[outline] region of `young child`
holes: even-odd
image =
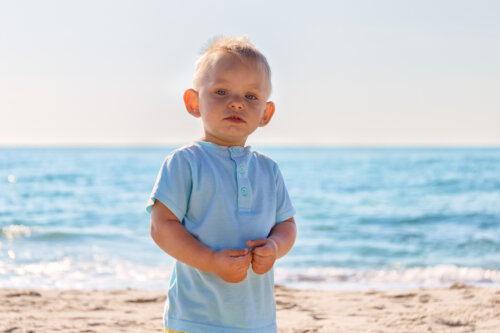
[[[218,38],[213,41],[197,62],[193,88],[184,92],[184,101],[188,113],[203,121],[204,134],[201,139],[179,149],[168,156],[161,167],[147,207],[151,214],[151,235],[159,247],[176,259],[164,313],[165,332],[217,333],[226,332],[264,333],[277,331],[273,268],[276,259],[282,257],[291,249],[296,237],[295,214],[278,166],[273,160],[245,146],[247,139],[257,128],[268,124],[276,110],[273,102],[268,101],[271,90],[270,69],[265,57],[244,38]]]

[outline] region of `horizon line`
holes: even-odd
[[[500,143],[461,143],[453,144],[431,143],[403,143],[399,144],[391,143],[378,143],[374,144],[366,143],[255,143],[246,146],[273,148],[364,148],[417,148],[427,149],[432,148],[441,149],[445,148],[456,149],[465,149],[469,148],[476,149],[500,149]],[[27,149],[40,148],[78,148],[82,149],[89,148],[102,149],[111,148],[143,148],[147,149],[181,147],[197,140],[193,140],[189,142],[143,143],[43,143],[39,144],[33,143],[12,143],[6,144],[0,143],[0,149],[10,149],[23,148]]]

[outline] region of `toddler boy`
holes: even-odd
[[[201,139],[175,151],[166,158],[160,170],[147,207],[151,214],[151,236],[159,247],[176,259],[164,312],[164,322],[167,332],[179,331],[196,333],[225,332],[257,333],[276,332],[276,310],[273,291],[274,287],[273,265],[276,259],[285,255],[292,247],[296,237],[295,213],[278,166],[273,160],[245,146],[248,136],[259,127],[267,125],[275,112],[275,103],[268,101],[271,90],[270,69],[266,59],[246,38],[219,38],[214,40],[198,60],[192,88],[183,93],[187,112],[203,121],[204,134]]]

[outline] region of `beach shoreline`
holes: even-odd
[[[302,332],[489,332],[496,332],[500,326],[500,288],[476,287],[456,284],[448,288],[424,289],[349,291],[302,290],[279,286],[275,288],[277,311],[278,333]],[[129,289],[111,290],[0,289],[0,332],[16,333],[61,332],[97,333],[102,332],[162,332],[162,317],[166,291]]]

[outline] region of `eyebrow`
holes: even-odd
[[[211,85],[216,85],[221,84],[230,83],[230,81],[226,80],[219,80],[212,82]],[[262,87],[258,84],[252,84],[251,83],[250,88],[257,90],[265,89],[265,87]]]

